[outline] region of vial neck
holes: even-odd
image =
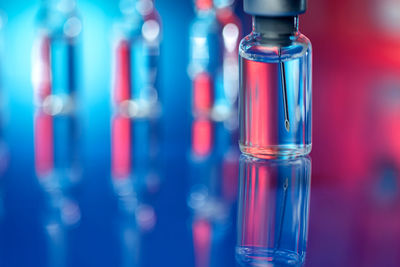
[[[270,40],[280,41],[284,42],[285,41],[289,41],[291,36],[295,36],[298,32],[298,16],[282,17],[271,17],[257,16],[253,16],[253,33],[257,33],[263,38]]]

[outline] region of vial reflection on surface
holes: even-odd
[[[242,155],[240,159],[240,183],[238,209],[238,231],[236,251],[237,261],[244,266],[299,266],[303,263],[305,258],[308,226],[311,173],[311,161],[309,157],[302,157],[291,160],[265,160]]]

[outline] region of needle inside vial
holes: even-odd
[[[279,49],[280,68],[281,77],[282,93],[283,103],[284,109],[285,123],[285,127],[288,132],[289,132],[290,128],[290,124],[288,110],[287,92],[286,79],[285,70],[285,66],[283,61],[281,57],[281,49]]]

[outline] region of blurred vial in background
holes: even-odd
[[[119,5],[121,13],[121,19],[115,24],[113,40],[113,71],[112,98],[113,112],[111,126],[111,175],[115,193],[117,197],[119,222],[117,226],[122,247],[121,256],[121,266],[139,266],[141,261],[141,243],[147,234],[155,228],[157,219],[153,203],[161,182],[158,170],[159,158],[159,120],[161,113],[161,107],[159,87],[159,63],[161,39],[162,35],[161,20],[153,0],[120,0]]]
[[[62,186],[77,182],[79,174],[77,112],[76,91],[78,87],[77,71],[78,65],[78,47],[79,35],[82,29],[81,21],[77,14],[76,2],[72,0],[47,0],[42,2],[37,17],[37,37],[33,46],[32,55],[32,79],[34,91],[34,101],[36,109],[34,125],[35,149],[35,165],[38,176],[41,180],[55,180],[51,177],[57,177],[55,182]]]
[[[311,174],[311,160],[307,157],[301,157],[291,160],[265,160],[242,155],[240,159],[240,182],[238,206],[238,231],[236,253],[236,258],[241,265],[246,266],[301,266],[305,259],[308,227]]]
[[[36,18],[37,28],[36,38],[32,51],[32,80],[34,91],[35,112],[34,117],[34,138],[35,166],[37,177],[46,194],[47,206],[44,212],[44,226],[47,234],[49,253],[48,266],[62,266],[66,265],[68,230],[78,225],[81,218],[80,208],[74,196],[74,191],[77,187],[81,176],[79,157],[76,92],[78,85],[77,73],[78,63],[78,44],[82,26],[74,0],[43,0]]]
[[[190,27],[189,34],[189,58],[188,73],[191,80],[192,98],[192,113],[193,117],[192,128],[192,149],[191,153],[193,157],[199,159],[209,156],[212,150],[213,142],[214,124],[212,120],[212,114],[214,102],[214,85],[219,68],[222,64],[221,47],[218,22],[212,0],[195,0],[194,5],[196,15]]]
[[[122,17],[120,21],[116,24],[114,40],[113,99],[114,104],[117,110],[127,117],[138,118],[151,118],[159,116],[161,109],[159,96],[158,73],[161,37],[161,20],[153,0],[120,0],[119,5]]]
[[[159,183],[159,176],[157,171],[159,144],[159,120],[161,109],[158,79],[161,36],[161,20],[153,0],[120,0],[119,5],[121,17],[115,26],[113,40],[114,44],[113,51],[113,73],[112,96],[113,111],[111,135],[112,159],[112,175],[117,195],[123,194],[126,189],[133,186],[147,186],[149,191],[156,191]]]
[[[79,18],[75,0],[42,0],[41,5],[36,18],[37,28],[36,40],[32,52],[32,80],[34,88],[34,96],[35,104],[51,115],[72,112],[74,105],[75,92],[77,88],[77,61],[78,57],[77,50],[77,44],[82,28],[81,18]]]
[[[238,151],[233,132],[235,127],[231,120],[234,115],[233,107],[235,102],[235,88],[237,84],[231,80],[239,76],[233,72],[227,75],[232,64],[237,66],[237,55],[236,51],[240,28],[232,12],[232,2],[220,2],[218,8],[212,0],[198,0],[194,1],[196,16],[191,25],[189,35],[189,58],[188,73],[191,80],[192,98],[192,135],[189,162],[190,171],[189,180],[190,188],[187,203],[191,211],[191,228],[195,261],[195,266],[199,267],[214,266],[230,266],[235,263],[228,260],[234,257],[220,257],[220,255],[229,255],[234,250],[230,245],[229,239],[234,236],[234,213],[233,208],[236,202],[238,160]],[[228,28],[224,38],[222,30]]]
[[[232,131],[236,131],[238,127],[237,108],[237,100],[239,85],[239,69],[237,57],[238,48],[242,33],[240,19],[234,14],[234,0],[214,0],[214,4],[216,9],[217,20],[219,24],[219,33],[223,47],[222,52],[222,65],[218,71],[215,86],[215,98],[213,112],[213,118],[217,121],[223,121],[226,128]]]
[[[305,12],[306,0],[286,1],[268,0],[264,1],[256,0],[244,0],[244,11],[253,16],[253,31],[241,41],[239,50],[240,78],[239,114],[240,132],[240,147],[242,152],[251,155],[264,158],[277,157],[289,157],[309,154],[311,150],[311,102],[312,98],[311,91],[311,43],[298,29],[298,15]]]

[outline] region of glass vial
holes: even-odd
[[[188,72],[191,82],[192,122],[191,141],[191,159],[198,161],[206,161],[213,151],[214,143],[214,129],[215,123],[212,114],[215,96],[215,85],[216,75],[221,64],[221,51],[218,24],[215,11],[212,0],[194,0],[195,17],[190,25],[189,34],[189,59]]]
[[[142,118],[149,118],[158,117],[161,110],[159,98],[158,71],[161,40],[162,36],[161,27],[161,19],[155,5],[154,0],[120,0],[119,5],[122,17],[115,26],[114,49],[114,67],[113,96],[114,103],[120,109],[122,113],[126,113],[129,117]]]
[[[240,79],[239,106],[240,148],[243,153],[262,158],[289,158],[295,156],[310,154],[311,149],[311,111],[312,107],[311,68],[311,43],[298,29],[298,16],[282,16],[276,17],[253,15],[253,32],[242,40],[239,49]]]
[[[80,66],[79,62],[80,40],[82,25],[77,6],[75,0],[43,0],[36,18],[37,30],[36,36],[32,51],[32,80],[34,92],[35,113],[34,120],[35,168],[38,177],[45,186],[51,188],[56,184],[61,187],[68,187],[78,184],[80,177],[80,166],[79,161],[80,157],[78,131],[79,133],[77,90],[79,86],[78,72]]]
[[[162,37],[162,27],[161,18],[156,8],[154,0],[119,0],[119,7],[121,16],[115,25],[114,34],[113,60],[114,64],[113,68],[112,101],[113,107],[112,130],[112,177],[116,183],[124,183],[133,173],[140,178],[135,180],[144,180],[155,170],[149,166],[156,166],[159,150],[159,126],[162,109],[161,104],[159,78],[160,52]]]
[[[215,98],[213,110],[213,117],[215,121],[223,122],[225,127],[232,133],[238,131],[237,101],[239,84],[239,69],[237,57],[237,53],[241,37],[241,24],[240,20],[236,15],[234,11],[235,4],[235,0],[214,0],[216,15],[219,26],[220,43],[222,47],[222,51],[221,55],[222,59],[221,65],[216,75],[215,90]],[[237,136],[235,142],[237,142]]]
[[[272,160],[261,159],[242,155],[240,159],[240,182],[238,208],[238,231],[236,251],[236,259],[242,266],[301,266],[305,259],[308,227],[311,174],[311,161],[307,156],[289,160],[276,159]]]

